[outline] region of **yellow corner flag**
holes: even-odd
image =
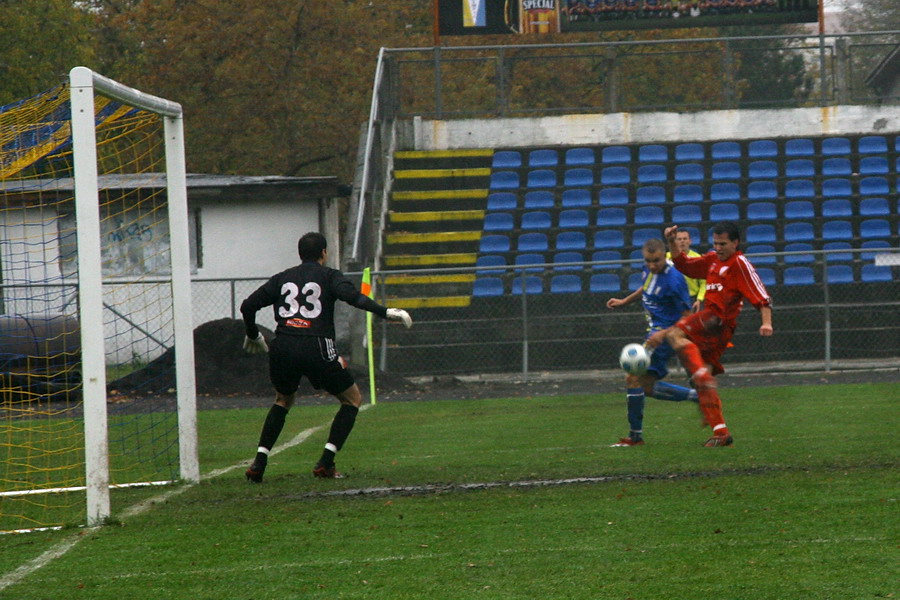
[[[373,329],[372,324],[373,320],[373,316],[371,312],[366,311],[366,330],[368,367],[369,375],[370,403],[376,405],[375,372],[373,352]],[[361,287],[361,293],[370,298],[372,297],[371,275],[370,268],[366,267],[363,272]]]

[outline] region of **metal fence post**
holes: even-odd
[[[824,302],[824,331],[825,341],[824,364],[826,373],[831,371],[831,325],[829,284],[828,275],[828,270],[827,265],[823,264]]]
[[[523,269],[521,276],[522,286],[521,284],[522,302],[522,337],[522,373],[526,380],[528,375],[529,355],[528,322],[527,305],[527,271]]]

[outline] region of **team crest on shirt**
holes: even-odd
[[[730,266],[722,266],[719,271],[719,275],[720,277],[724,277],[725,273],[728,271],[729,267]]]

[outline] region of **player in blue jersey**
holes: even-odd
[[[683,317],[690,314],[692,305],[685,279],[666,259],[666,248],[661,240],[651,239],[644,244],[642,250],[644,261],[642,286],[625,298],[611,298],[607,303],[607,308],[616,309],[641,300],[648,326],[646,337],[672,326]],[[645,444],[642,436],[643,412],[646,396],[669,401],[697,401],[697,392],[692,389],[661,381],[668,373],[667,365],[674,352],[666,341],[652,352],[650,366],[645,374],[639,376],[630,374],[626,376],[627,396],[627,411],[630,428],[630,435],[619,440],[613,447],[625,447]]]

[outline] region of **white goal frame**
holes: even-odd
[[[165,151],[172,284],[180,469],[180,478],[185,481],[198,482],[199,476],[189,243],[183,113],[180,104],[141,92],[98,74],[80,65],[69,73],[77,232],[85,449],[87,524],[93,526],[102,525],[110,516],[110,489],[101,254],[101,238],[94,97],[96,92],[134,107],[160,114],[164,121]]]

